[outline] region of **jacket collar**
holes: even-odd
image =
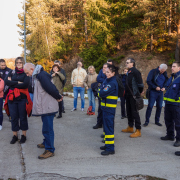
[[[110,78],[106,78],[106,79],[107,82],[114,81],[112,80],[117,77],[114,76]]]
[[[173,72],[171,75],[173,78],[173,75],[175,79],[179,74],[180,76],[180,71],[175,74]]]

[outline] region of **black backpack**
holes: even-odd
[[[125,88],[122,82],[122,78],[121,75],[117,75],[116,78],[116,80],[118,84],[118,97],[123,97],[125,93]]]

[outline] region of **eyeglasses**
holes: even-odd
[[[22,62],[16,62],[16,64],[22,64]]]
[[[126,62],[126,64],[130,64],[132,62]]]

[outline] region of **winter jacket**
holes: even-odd
[[[65,77],[60,71],[56,73],[55,76],[52,77],[53,83],[56,87],[61,95],[62,93],[63,95],[63,82],[65,79]]]
[[[2,78],[4,81],[6,77],[11,70],[11,69],[7,67],[4,69],[0,69],[0,73],[2,77]]]
[[[157,81],[158,77],[160,74],[159,67],[155,69],[153,69],[151,70],[148,75],[147,80],[148,88],[151,90],[156,90],[157,86],[158,87],[162,88],[164,87],[165,89],[166,85],[166,84],[168,80],[167,72],[165,71],[161,76],[163,75],[164,77],[164,82],[160,83],[163,84],[161,87],[160,86]]]
[[[165,94],[164,93],[164,98],[165,104],[169,104],[173,105],[180,106],[180,78],[179,76],[176,80],[176,77],[180,75],[180,71],[175,74],[172,74],[168,81],[167,82],[166,90],[167,90]],[[171,81],[173,80],[173,82]],[[170,83],[172,82],[172,84]],[[170,85],[171,84],[171,87]]]
[[[102,110],[110,113],[115,114],[116,109],[117,105],[118,95],[118,84],[116,80],[116,76],[113,76],[113,77],[106,79],[101,86],[99,90],[99,96],[101,99],[101,108]]]
[[[86,69],[81,68],[79,69],[77,68],[72,71],[71,81],[72,85],[76,86],[77,87],[81,87],[85,85],[83,83],[85,78],[87,74],[85,70]]]
[[[97,77],[97,82],[102,84],[106,78],[106,76],[107,75],[103,74],[103,70],[101,69]]]
[[[0,78],[0,98],[3,98],[4,94],[3,89],[4,91],[4,80]]]
[[[144,86],[143,83],[142,77],[140,72],[134,67],[130,68],[132,69],[129,69],[126,79],[125,94],[127,96],[132,96],[132,95],[133,92],[133,96],[140,96],[140,95],[143,91]],[[131,91],[129,89],[130,87]],[[131,92],[132,90],[132,93]]]
[[[60,97],[62,97],[56,87],[51,81],[51,75],[44,71],[42,66],[38,64],[34,70],[32,77],[34,86],[34,90],[33,105],[32,115],[37,116],[45,115],[50,114],[57,113],[58,111],[58,104],[57,100],[62,98]]]
[[[91,88],[91,84],[95,82],[97,82],[97,76],[98,76],[96,72],[95,72],[92,74],[88,73],[85,78],[84,81],[84,86],[90,88]]]

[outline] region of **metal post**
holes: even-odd
[[[26,13],[25,4],[26,0],[24,0],[24,58],[26,64]]]

